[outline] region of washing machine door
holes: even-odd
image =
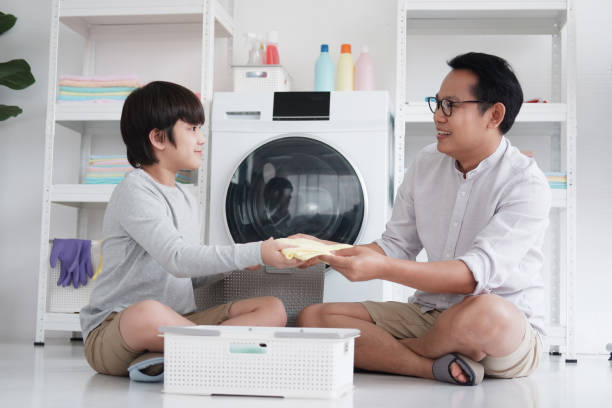
[[[291,135],[273,140],[257,148],[239,164],[230,182],[226,197],[226,219],[230,234],[235,242],[242,243],[289,236],[298,233],[305,233],[322,239],[351,244],[355,242],[363,224],[366,204],[362,182],[357,172],[345,157],[329,145],[309,137]]]

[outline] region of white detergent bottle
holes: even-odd
[[[341,54],[338,60],[337,73],[337,81],[336,90],[341,91],[350,91],[354,89],[354,66],[352,57],[351,52],[351,44],[342,44],[341,49]]]
[[[355,90],[364,90],[362,91],[374,90],[374,70],[373,61],[369,53],[368,47],[364,45],[361,50],[361,53],[355,65]]]
[[[329,49],[327,44],[321,44],[321,53],[316,62],[315,67],[315,76],[314,91],[334,91],[334,64],[329,54]]]
[[[250,45],[249,55],[248,60],[245,65],[261,65],[262,57],[260,51],[260,41],[257,36],[253,33],[248,33],[247,38]]]

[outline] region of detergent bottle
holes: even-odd
[[[336,90],[341,91],[349,91],[353,90],[354,86],[354,66],[352,57],[351,52],[351,44],[342,44],[341,49],[341,54],[338,60],[337,73],[337,79]]]
[[[314,91],[334,91],[334,64],[329,54],[329,48],[327,44],[321,44],[321,53],[316,62],[315,67],[315,76]]]
[[[278,49],[278,31],[269,31],[267,34],[266,53],[266,57],[265,64],[271,64],[276,65],[280,64],[280,61]]]
[[[260,65],[262,62],[262,57],[260,49],[260,43],[261,43],[256,34],[252,33],[248,33],[247,36],[250,46],[249,55],[248,60],[245,65]]]
[[[374,72],[373,61],[369,53],[368,47],[364,45],[361,50],[361,53],[355,65],[355,90],[374,90]]]

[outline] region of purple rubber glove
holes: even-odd
[[[92,271],[90,250],[91,244],[91,240],[69,239],[54,239],[53,246],[50,257],[50,263],[51,267],[55,267],[59,258],[61,268],[59,278],[57,282],[58,286],[68,286],[72,282],[74,287],[78,288],[80,282],[84,286],[87,281],[87,276],[91,276]]]
[[[93,277],[93,270],[91,258],[91,240],[82,240],[81,244],[78,273],[78,282],[83,286],[85,286],[89,278]],[[78,288],[78,283],[75,283],[73,287]]]

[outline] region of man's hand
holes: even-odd
[[[322,261],[326,262],[334,269],[341,273],[351,281],[365,281],[375,279],[384,279],[385,270],[389,262],[390,258],[372,249],[365,246],[355,246],[355,247],[334,251],[334,255],[322,255],[316,258]]]
[[[290,248],[294,246],[280,243],[272,238],[262,242],[261,247],[261,254],[264,264],[279,268],[289,268],[300,267],[304,262],[295,258],[290,260],[289,260],[282,254],[281,250],[284,248]]]

